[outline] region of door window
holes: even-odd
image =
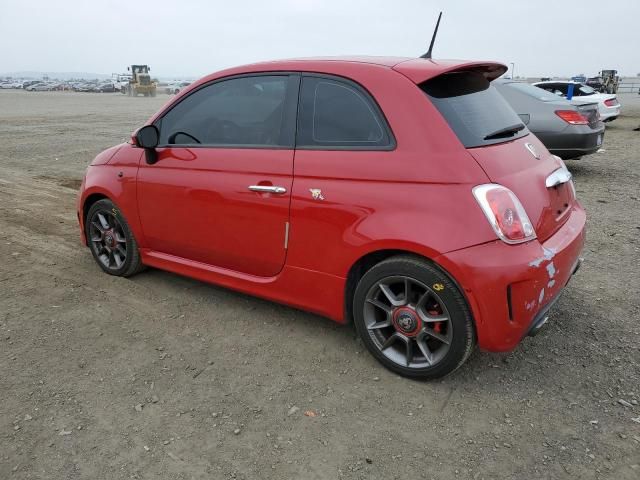
[[[288,82],[290,77],[286,75],[240,77],[219,81],[199,89],[187,96],[162,117],[159,123],[160,133],[160,145],[184,145],[260,147],[292,146],[291,134],[284,125],[286,116]]]
[[[308,77],[303,78],[300,99],[300,112],[298,122],[298,135],[296,143],[297,148],[354,149],[386,149],[393,148],[392,139],[387,124],[378,107],[368,93],[353,83],[327,77]]]

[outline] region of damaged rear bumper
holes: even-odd
[[[524,336],[536,334],[546,322],[549,311],[572,276],[580,266],[581,261],[580,254],[584,245],[586,216],[583,209],[576,205],[566,223],[551,237],[541,244],[536,240],[518,245],[510,245],[497,241],[449,253],[439,257],[435,260],[451,273],[464,291],[474,316],[479,347],[489,351],[508,351],[513,349]]]

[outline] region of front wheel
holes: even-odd
[[[387,368],[403,376],[426,379],[442,377],[454,371],[464,363],[475,347],[475,334],[473,321],[464,297],[450,277],[432,264],[421,258],[405,255],[392,257],[377,264],[364,274],[356,289],[353,304],[353,315],[357,331],[368,350]]]
[[[118,208],[109,199],[103,199],[93,204],[87,214],[85,225],[86,238],[95,261],[106,273],[117,276],[127,277],[139,272],[143,269],[136,241],[124,217]]]

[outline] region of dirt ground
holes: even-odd
[[[475,479],[640,479],[640,152],[640,101],[637,95],[621,95],[625,115],[607,126],[604,151],[569,163],[579,195],[589,214],[585,263],[554,308],[549,325],[538,337],[526,339],[511,355],[475,353],[461,370],[442,381],[428,383],[405,380],[385,370],[365,351],[352,330],[313,315],[153,269],[127,280],[103,274],[79,241],[74,205],[76,188],[87,164],[102,149],[123,140],[168,98],[131,98],[114,94],[0,91],[0,440],[0,479]]]

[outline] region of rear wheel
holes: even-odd
[[[103,199],[92,205],[87,215],[85,225],[86,238],[93,256],[98,265],[107,273],[113,275],[127,277],[139,272],[143,267],[140,258],[138,247],[134,237],[124,217],[118,208],[109,199]]]
[[[421,258],[410,256],[395,256],[381,262],[370,269],[361,279],[354,294],[353,313],[356,328],[360,337],[370,352],[386,367],[403,376],[425,379],[442,377],[454,371],[464,363],[475,346],[475,333],[472,318],[464,297],[452,280],[443,272],[432,264]]]

